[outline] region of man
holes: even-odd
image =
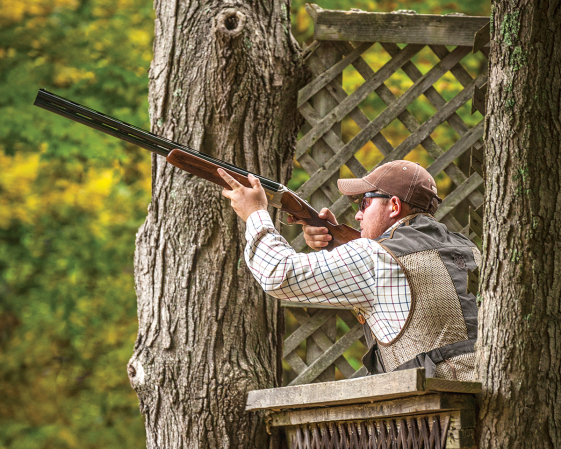
[[[266,292],[277,298],[313,304],[322,303],[353,307],[364,324],[370,350],[363,361],[371,374],[424,366],[427,376],[463,380],[474,380],[474,346],[477,330],[477,308],[474,296],[467,292],[467,269],[473,270],[479,264],[480,256],[474,244],[460,234],[451,233],[432,217],[440,202],[434,180],[430,174],[418,164],[401,160],[382,165],[361,179],[340,179],[337,186],[343,194],[360,199],[360,207],[355,217],[361,226],[361,237],[329,252],[324,250],[310,254],[297,254],[275,229],[267,210],[267,199],[258,179],[250,176],[251,189],[243,187],[223,171],[218,171],[233,190],[223,190],[223,195],[230,199],[235,212],[247,223],[245,259],[254,276]],[[325,246],[330,239],[326,228],[304,226],[306,242],[315,250]],[[322,217],[335,222],[333,214],[324,208]]]

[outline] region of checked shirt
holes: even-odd
[[[337,306],[351,306],[361,311],[377,339],[387,344],[397,336],[405,323],[410,309],[411,295],[405,275],[398,264],[377,242],[365,238],[361,238],[340,246],[329,252],[324,250],[308,254],[296,252],[276,230],[268,212],[259,210],[249,216],[246,226],[246,237],[245,260],[255,278],[269,295],[284,300],[314,304],[329,304]],[[398,222],[386,232],[401,223]]]

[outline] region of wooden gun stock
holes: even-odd
[[[180,149],[172,149],[166,158],[167,162],[181,169],[182,170],[221,186],[230,189],[230,187],[217,172],[217,168],[221,168],[245,187],[251,187],[247,176],[242,175],[227,168],[209,161],[204,160],[185,152]]]

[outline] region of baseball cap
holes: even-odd
[[[433,213],[442,201],[437,195],[437,188],[433,177],[421,166],[417,163],[403,160],[395,160],[378,167],[362,178],[346,179],[339,179],[337,182],[339,190],[345,195],[356,196],[372,191],[378,191],[382,193],[397,197],[401,200],[411,205]]]

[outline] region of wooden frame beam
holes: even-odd
[[[382,400],[421,395],[436,391],[452,393],[478,394],[481,390],[481,383],[430,378],[425,378],[424,367],[353,379],[330,382],[316,383],[278,388],[250,391],[248,397],[245,411],[264,409],[280,410],[290,408],[304,408],[329,405],[333,406],[351,403],[374,402]]]
[[[429,45],[452,45],[473,47],[475,34],[490,22],[488,17],[455,15],[429,15],[409,13],[377,13],[357,11],[347,11],[325,10],[312,3],[307,9],[314,22],[314,35],[316,40],[329,40],[363,42],[378,42],[409,43]]]

